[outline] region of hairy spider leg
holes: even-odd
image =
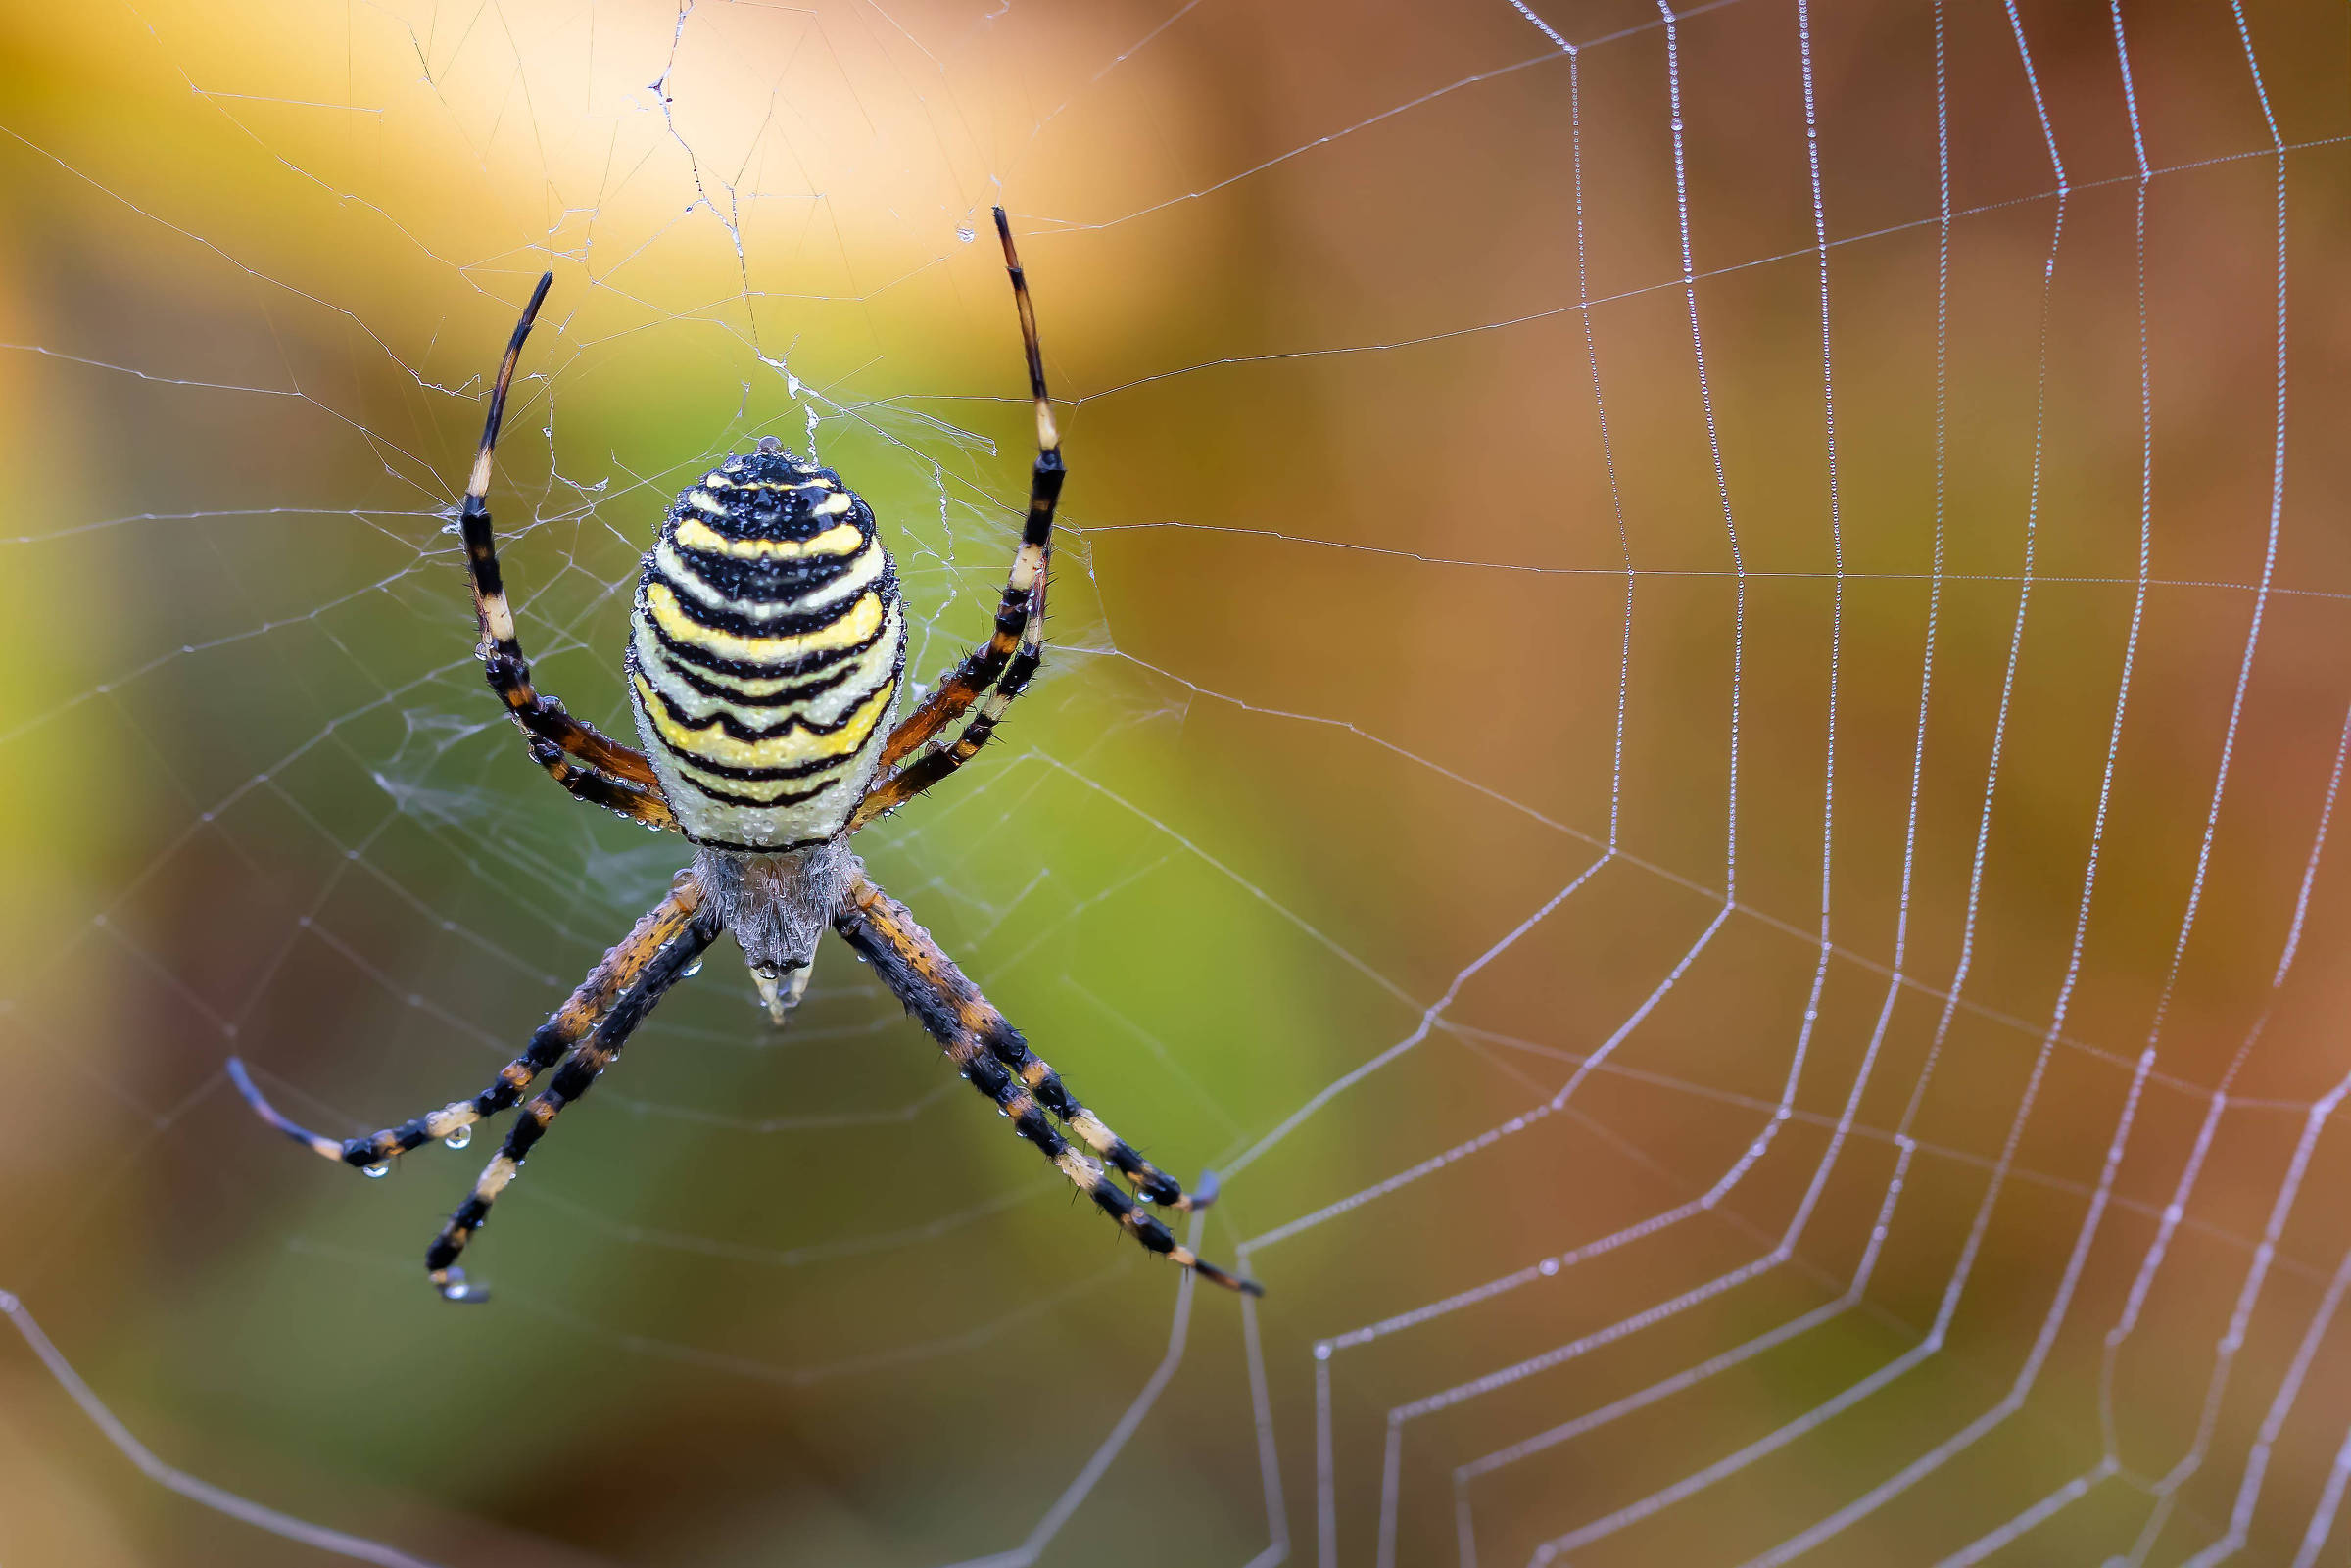
[[[874,784],[852,818],[850,832],[922,793],[959,768],[986,741],[1008,705],[1021,693],[1040,662],[1052,526],[1066,472],[1046,385],[1032,304],[1005,214],[1000,207],[993,210],[1018,310],[1035,416],[1039,452],[1033,464],[1029,510],[989,641],[971,652],[889,736],[880,759],[883,770],[893,769],[987,694],[982,710],[952,746],[940,746]]]
[[[553,741],[535,735],[529,740],[529,755],[560,785],[579,800],[607,809],[654,830],[673,831],[679,828],[671,808],[655,786],[641,785],[607,776],[592,768],[579,765]]]
[[[428,1279],[446,1300],[470,1303],[489,1299],[488,1287],[468,1281],[456,1262],[471,1238],[481,1229],[497,1197],[513,1181],[529,1153],[561,1111],[586,1093],[668,989],[692,968],[723,929],[712,911],[700,905],[698,885],[691,916],[644,962],[633,982],[553,1073],[547,1088],[524,1105],[500,1151],[483,1169],[467,1199],[456,1209],[427,1250]],[[678,880],[692,884],[692,875],[686,872]]]
[[[854,873],[844,896],[880,927],[895,951],[911,966],[928,991],[947,1001],[960,1033],[978,1041],[998,1063],[1015,1073],[1042,1106],[1132,1184],[1140,1196],[1160,1206],[1187,1212],[1208,1207],[1215,1193],[1187,1194],[1175,1178],[1154,1166],[1075,1097],[1052,1067],[1032,1052],[1024,1036],[999,1013],[923,929],[906,907],[880,890],[861,871]]]
[[[1070,1127],[1152,1196],[1167,1192],[1170,1207],[1199,1207],[1068,1094],[1050,1068],[1031,1054],[1020,1036],[900,905],[860,875],[854,879],[835,921],[835,928],[874,969],[875,973],[939,1044],[977,1089],[991,1098],[1012,1120],[1018,1134],[1035,1146],[1068,1179],[1145,1247],[1221,1285],[1260,1296],[1263,1289],[1197,1257],[1053,1127],[1045,1113],[1058,1104]]]
[[[429,1141],[448,1137],[518,1103],[534,1079],[601,1022],[621,996],[636,984],[649,963],[695,920],[702,902],[702,889],[690,873],[681,873],[664,900],[641,919],[621,943],[610,949],[564,1004],[535,1030],[526,1048],[481,1093],[363,1137],[337,1141],[301,1127],[274,1109],[259,1091],[242,1062],[232,1057],[226,1066],[230,1077],[251,1108],[268,1124],[323,1157],[363,1169],[381,1164]]]
[[[479,649],[489,683],[529,738],[531,755],[559,784],[578,797],[652,827],[670,829],[677,826],[644,755],[568,714],[560,701],[535,691],[504,587],[487,497],[505,402],[521,351],[553,279],[552,271],[543,274],[511,336],[493,387],[482,439],[458,518],[466,554],[480,639]]]

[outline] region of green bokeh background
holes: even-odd
[[[1395,1562],[1515,1561],[1767,1435],[1928,1341],[1956,1269],[1968,1284],[1921,1366],[1724,1481],[1574,1552],[1578,1564],[1744,1561],[1847,1505],[2034,1378],[2017,1413],[1809,1561],[1938,1561],[2113,1450],[2120,1465],[1999,1561],[2182,1560],[2224,1531],[2258,1426],[2347,1246],[2338,1125],[2278,1209],[2305,1115],[2346,1072],[2340,852],[2305,884],[2345,710],[2346,32],[2339,8],[2280,3],[2227,5],[2125,6],[2139,146],[2104,7],[2027,4],[1968,4],[1714,5],[1666,29],[1635,4],[1539,5],[1573,62],[1509,5],[315,6],[161,2],[0,17],[0,460],[6,467],[0,1041],[0,1283],[164,1459],[253,1500],[446,1564],[936,1564],[1018,1547],[1136,1407],[1145,1412],[1037,1561],[1376,1561],[1385,1497]],[[892,531],[927,679],[984,632],[1030,460],[1012,311],[984,229],[999,198],[1022,229],[1072,463],[1047,676],[980,765],[859,841],[870,864],[1106,1117],[1176,1171],[1239,1165],[1199,1243],[1269,1282],[1255,1311],[1179,1282],[1082,1212],[837,946],[789,1030],[769,1029],[725,946],[536,1156],[471,1260],[498,1300],[461,1312],[432,1299],[416,1258],[483,1157],[423,1149],[380,1184],[306,1163],[250,1120],[219,1069],[242,1053],[292,1115],[341,1134],[389,1122],[479,1084],[661,888],[682,852],[550,789],[483,691],[447,520],[499,343],[541,267],[558,282],[525,362],[493,500],[542,689],[626,734],[618,662],[635,564],[670,493],[760,433],[819,447]],[[327,1561],[142,1480],[14,1336],[0,1336],[0,1561],[104,1565]],[[2290,1561],[2351,1410],[2351,1349],[2325,1340],[2274,1447],[2244,1559]],[[1843,1300],[1821,1325],[1592,1433],[1493,1470],[1462,1468]],[[1673,1222],[1425,1322],[1345,1337],[1664,1215]],[[2192,1159],[2196,1175],[2133,1332],[2104,1348]],[[1819,132],[1833,426],[1803,93],[1808,58]],[[2160,1507],[2151,1484],[2193,1449],[2215,1357],[2231,1367],[2197,1464]],[[1597,1334],[1559,1363],[1423,1412],[1415,1403]],[[2286,446],[2272,540],[2282,178]],[[2269,1225],[2276,1250],[2234,1357],[2217,1352]],[[1939,221],[1938,69],[1948,113],[1950,223]],[[1561,1109],[1510,1127],[1607,1049]]]

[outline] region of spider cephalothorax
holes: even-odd
[[[673,504],[643,566],[625,662],[643,753],[610,738],[535,689],[505,595],[487,502],[496,442],[516,362],[553,277],[542,277],[503,358],[460,517],[487,677],[525,735],[532,758],[571,794],[694,842],[695,862],[483,1092],[366,1137],[336,1141],[298,1127],[267,1104],[238,1060],[228,1071],[263,1118],[318,1154],[380,1175],[391,1160],[436,1138],[461,1143],[480,1119],[517,1105],[540,1076],[553,1070],[426,1255],[430,1280],[448,1300],[484,1300],[456,1261],[553,1117],[594,1083],[646,1015],[725,931],[737,936],[771,1014],[780,1022],[805,987],[818,936],[829,926],[866,961],[980,1091],[1090,1200],[1151,1250],[1228,1287],[1257,1291],[1181,1247],[1146,1205],[1197,1211],[1214,1195],[1210,1181],[1189,1196],[1088,1111],[897,902],[874,885],[848,847],[849,834],[944,779],[976,754],[1040,663],[1051,531],[1064,471],[1027,288],[1003,211],[994,212],[1019,312],[1039,442],[1027,516],[990,636],[892,727],[906,641],[894,568],[869,507],[832,472],[792,456],[772,437],[711,468]]]

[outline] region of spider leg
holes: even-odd
[[[993,211],[1019,313],[1035,415],[1039,452],[1033,464],[1029,511],[988,641],[972,651],[890,735],[880,757],[884,776],[869,791],[849,825],[852,830],[917,796],[963,764],[986,740],[1006,707],[1020,694],[1041,659],[1051,531],[1066,472],[1044,376],[1032,306],[1004,211],[998,207]],[[985,694],[986,702],[953,746],[936,748],[901,770],[897,766],[967,711]]]
[[[1032,616],[1022,634],[1017,652],[993,689],[951,746],[936,747],[871,787],[852,815],[846,831],[852,832],[929,790],[968,762],[991,736],[1005,710],[1020,695],[1041,662],[1041,614]],[[1041,578],[1036,602],[1042,602]]]
[[[242,1062],[232,1057],[226,1066],[231,1079],[250,1106],[265,1122],[323,1157],[360,1168],[375,1167],[431,1140],[443,1138],[515,1105],[535,1078],[598,1026],[659,953],[694,922],[703,900],[702,889],[690,873],[681,873],[668,895],[638,922],[621,943],[610,949],[564,1004],[534,1032],[526,1048],[481,1093],[363,1137],[337,1141],[303,1128],[275,1110],[259,1091]]]
[[[1142,1197],[1157,1205],[1187,1212],[1208,1207],[1214,1192],[1187,1195],[1178,1181],[1153,1165],[1074,1096],[1052,1067],[1032,1052],[1026,1040],[942,952],[903,906],[879,889],[860,870],[853,874],[845,895],[933,992],[947,998],[954,1010],[957,1027],[977,1040],[994,1060],[1014,1073],[1041,1105],[1108,1164],[1125,1175]]]
[[[667,831],[678,827],[671,809],[657,789],[609,777],[591,768],[579,766],[555,742],[534,736],[530,741],[530,754],[555,782],[579,799],[604,808],[651,828]]]
[[[1037,1147],[1082,1193],[1149,1249],[1225,1287],[1262,1295],[1257,1283],[1231,1275],[1177,1244],[1165,1225],[1106,1176],[1103,1168],[1056,1131],[1045,1113],[1055,1111],[1077,1134],[1134,1181],[1145,1196],[1173,1207],[1197,1208],[1175,1181],[1151,1166],[1072,1097],[1049,1067],[1029,1052],[1024,1040],[899,904],[858,873],[835,917],[835,928],[874,969],[883,981],[938,1042],[975,1087],[991,1098],[1012,1120],[1018,1134]]]
[[[533,757],[572,793],[655,826],[673,826],[664,804],[655,814],[647,803],[658,801],[655,776],[644,755],[568,714],[559,700],[536,692],[504,589],[487,496],[506,398],[518,358],[554,275],[550,272],[542,276],[511,336],[492,392],[483,435],[458,519],[466,553],[480,638],[479,648],[489,683],[526,735],[533,737]],[[563,771],[540,754],[545,747],[581,762],[587,770]],[[593,776],[646,787],[632,791],[596,788]]]
[[[502,1147],[480,1174],[468,1198],[456,1210],[427,1250],[425,1262],[430,1282],[445,1299],[461,1303],[488,1300],[488,1288],[468,1282],[456,1260],[474,1234],[482,1227],[497,1197],[513,1181],[528,1154],[561,1111],[586,1093],[667,990],[691,969],[720,933],[720,925],[710,913],[697,907],[638,970],[631,983],[554,1072],[548,1087],[525,1105]],[[684,873],[681,881],[693,886],[696,905],[700,905],[699,887]]]

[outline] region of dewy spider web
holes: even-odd
[[[2340,1552],[2351,1446],[2342,958],[2351,910],[2331,831],[2350,733],[2340,247],[2351,144],[2339,8],[1994,1],[1301,6],[186,6],[12,18],[0,288],[11,477],[8,1038],[0,1561],[143,1562],[2298,1563]],[[548,789],[481,685],[449,519],[498,348],[539,269],[558,282],[519,382],[492,502],[542,687],[625,734],[616,669],[635,562],[669,493],[764,433],[815,450],[874,500],[901,559],[923,679],[981,637],[1014,539],[1029,454],[1010,303],[983,237],[998,199],[1021,227],[1073,463],[1047,674],[981,763],[858,844],[1075,1086],[1164,1164],[1225,1178],[1192,1239],[1267,1281],[1263,1304],[1199,1294],[1066,1203],[837,945],[790,1031],[768,1030],[726,946],[544,1147],[471,1259],[499,1296],[470,1313],[432,1299],[416,1258],[481,1158],[419,1150],[382,1184],[323,1171],[250,1121],[219,1070],[233,1050],[306,1121],[360,1132],[474,1089],[662,886],[680,852]]]

